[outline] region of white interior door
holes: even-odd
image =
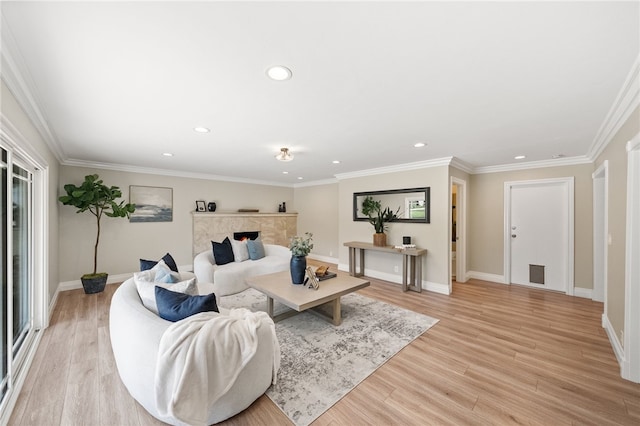
[[[512,183],[506,188],[509,192],[508,236],[510,256],[510,283],[566,292],[569,288],[569,268],[570,244],[569,219],[569,189],[566,181],[543,180],[520,183]]]

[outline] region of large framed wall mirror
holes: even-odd
[[[366,197],[370,196],[375,200],[381,202],[382,209],[388,207],[393,211],[398,210],[398,222],[422,223],[430,223],[430,187],[422,187],[416,188],[377,191],[357,192],[353,194],[353,221],[367,221],[368,217],[362,213],[362,204]]]

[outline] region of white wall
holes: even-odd
[[[63,194],[64,184],[71,183],[78,185],[83,181],[85,175],[97,173],[107,185],[120,187],[124,200],[129,201],[129,185],[157,186],[173,188],[173,222],[131,223],[126,219],[104,217],[101,223],[102,227],[98,259],[98,270],[113,274],[125,274],[139,270],[139,258],[158,259],[169,251],[179,265],[192,265],[192,214],[196,200],[216,201],[218,211],[234,212],[241,208],[257,208],[262,212],[277,212],[279,203],[287,202],[287,211],[294,212],[293,188],[220,181],[214,181],[136,173],[63,166],[60,172],[59,195]],[[91,272],[93,267],[93,247],[96,232],[95,217],[87,213],[77,214],[75,208],[59,204],[60,212],[59,226],[60,230],[60,282],[77,281],[83,274]]]
[[[295,205],[298,213],[298,233],[313,232],[314,248],[311,253],[311,257],[337,262],[339,250],[338,217],[338,182],[328,184],[300,187],[294,190]]]
[[[504,281],[504,183],[508,181],[530,180],[565,177],[575,177],[574,281],[576,288],[593,289],[593,260],[592,256],[593,214],[592,200],[593,196],[591,174],[593,170],[593,164],[576,165],[470,175],[467,212],[468,223],[467,244],[468,250],[467,265],[468,271],[498,276]]]
[[[625,329],[624,319],[625,301],[625,268],[627,231],[626,227],[627,161],[626,143],[634,137],[640,130],[640,108],[636,108],[627,121],[622,125],[620,129],[596,160],[592,170],[597,169],[606,159],[609,163],[608,214],[608,228],[610,239],[608,248],[607,283],[607,294],[606,298],[608,319],[621,347],[623,342],[622,333]]]
[[[405,171],[339,180],[339,263],[344,270],[348,266],[348,249],[341,245],[345,242],[352,241],[372,242],[374,228],[367,222],[353,221],[352,211],[353,203],[353,193],[357,192],[422,187],[430,187],[431,215],[431,223],[391,223],[387,232],[387,244],[392,245],[402,244],[402,236],[411,236],[414,244],[429,251],[423,260],[423,279],[429,287],[449,288],[450,267],[449,262],[449,185],[449,166],[438,166],[419,170]],[[372,276],[399,282],[401,278],[399,273],[394,272],[394,267],[402,268],[402,257],[391,254],[376,252],[366,252],[366,271]]]

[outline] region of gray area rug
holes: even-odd
[[[277,384],[270,387],[265,394],[297,425],[306,426],[327,410],[400,350],[439,321],[433,318],[353,293],[342,297],[342,324],[337,327],[311,313],[302,313],[276,323],[276,332],[281,348],[281,366],[278,376]],[[256,311],[266,311],[266,296],[252,288],[238,294],[219,298],[219,305],[226,308],[244,307]],[[274,308],[276,314],[286,311],[287,307],[276,302]]]

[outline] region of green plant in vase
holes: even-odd
[[[363,201],[362,206],[362,213],[368,217],[368,221],[373,225],[375,232],[373,239],[374,246],[386,246],[386,236],[385,231],[388,226],[387,224],[398,219],[399,208],[394,212],[388,207],[382,209],[381,201],[375,200],[371,196],[367,196]]]
[[[313,244],[312,233],[307,232],[302,236],[296,236],[292,237],[289,247],[292,253],[290,264],[291,275],[293,284],[304,284],[304,279],[306,267],[306,256],[310,253],[313,248]]]
[[[97,274],[97,261],[101,227],[101,220],[104,215],[111,217],[129,217],[135,210],[135,205],[116,201],[123,196],[118,186],[106,186],[97,174],[85,176],[84,182],[79,186],[72,184],[64,184],[65,195],[59,197],[59,201],[63,204],[72,206],[77,208],[77,213],[89,212],[96,217],[97,230],[94,248],[94,255],[93,272],[81,277],[85,293],[89,294],[103,291],[109,274],[102,272]]]

